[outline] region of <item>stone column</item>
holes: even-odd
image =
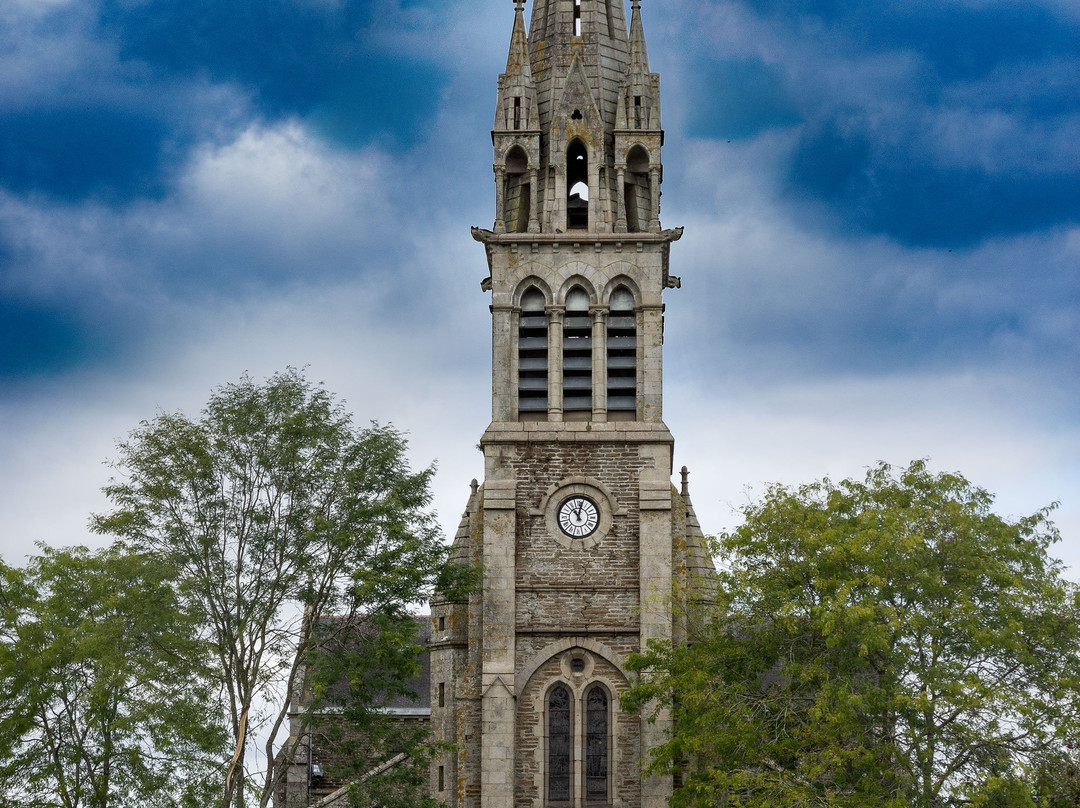
[[[659,217],[661,172],[659,167],[654,165],[650,169],[650,193],[651,217],[649,223],[649,230],[655,232],[659,232],[661,228]]]
[[[606,338],[607,314],[607,306],[592,306],[591,310],[592,318],[592,377],[593,399],[593,420],[600,422],[607,422],[607,342]]]
[[[494,228],[494,232],[499,233],[505,233],[506,229],[504,217],[505,203],[505,167],[497,165],[493,166],[496,180],[496,214]]]
[[[511,808],[513,801],[516,724],[515,661],[516,651],[515,534],[516,480],[487,479],[485,483],[483,512],[484,628],[481,717],[481,808]]]
[[[627,226],[625,204],[625,167],[620,165],[617,169],[616,196],[616,218],[614,227],[614,231],[618,233],[623,233],[627,232]]]
[[[601,167],[599,174],[601,179],[600,186],[600,198],[597,205],[603,208],[603,219],[594,230],[607,233],[613,232],[614,227],[612,203],[611,196],[611,174],[606,167]]]
[[[641,306],[638,310],[638,349],[639,417],[644,421],[658,423],[662,421],[662,359],[663,337],[663,304]]]
[[[530,188],[530,213],[528,225],[528,233],[540,233],[540,226],[538,216],[538,173],[536,168],[529,168]]]
[[[551,306],[547,308],[548,318],[548,416],[550,422],[561,422],[563,418],[563,329],[565,312],[563,308]]]
[[[589,219],[587,230],[598,233],[601,229],[601,204],[600,181],[602,157],[596,160],[590,152],[589,176],[588,181],[589,190],[588,211]]]
[[[493,338],[492,349],[492,421],[510,421],[516,419],[517,396],[517,348],[518,343],[517,322],[518,312],[513,306],[504,304],[491,305]]]
[[[551,203],[551,221],[552,229],[560,229],[565,232],[568,227],[567,201],[568,193],[565,159],[564,157],[562,164],[555,166],[555,176],[553,196]]]
[[[670,641],[672,634],[671,596],[672,592],[672,531],[671,524],[672,486],[670,480],[670,447],[661,445],[646,445],[641,448],[642,457],[653,456],[653,467],[643,471],[639,486],[640,528],[639,542],[641,623],[640,648],[645,651],[650,640]],[[641,808],[665,808],[667,798],[673,792],[671,775],[655,775],[642,778],[642,795]],[[647,752],[666,741],[671,727],[670,710],[664,709],[651,721],[641,720],[642,757],[647,757]]]

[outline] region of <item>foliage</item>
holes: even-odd
[[[1080,755],[1077,754],[1075,741],[1070,741],[1065,748],[1052,750],[1037,760],[1033,777],[1037,808],[1076,808],[1080,803]]]
[[[654,752],[653,768],[682,775],[673,806],[855,806],[937,808],[962,805],[1031,805],[1030,772],[1037,759],[1061,749],[1076,728],[1080,689],[1080,596],[1047,551],[1058,535],[1045,510],[1012,522],[991,512],[993,496],[957,475],[930,473],[921,461],[899,471],[883,464],[869,471],[865,481],[819,482],[793,490],[778,486],[745,510],[745,525],[718,538],[721,602],[685,648],[653,646],[631,664],[643,675],[625,705],[640,710],[649,702],[672,711],[675,726],[669,741]]]
[[[267,768],[260,778],[261,806],[271,799],[278,771],[273,764],[277,736],[288,716],[288,694],[295,692],[315,640],[313,615],[404,614],[408,604],[424,600],[443,573],[446,551],[429,507],[433,466],[415,473],[410,469],[403,435],[387,425],[356,428],[335,397],[291,368],[258,385],[247,376],[215,390],[199,419],[170,413],[141,424],[120,447],[119,478],[105,489],[116,510],[95,520],[95,528],[162,555],[181,571],[189,604],[201,613],[227,700],[234,750],[222,806],[244,806],[245,759],[256,723],[264,722]],[[281,753],[288,760],[293,751],[287,741]],[[259,712],[267,703],[281,706]]]
[[[326,773],[350,785],[350,803],[357,806],[392,805],[396,808],[435,808],[442,804],[426,794],[429,762],[435,749],[428,724],[401,717],[387,718],[381,708],[390,704],[407,705],[414,703],[419,695],[415,690],[422,667],[420,654],[427,652],[417,641],[417,618],[383,614],[369,616],[359,622],[337,619],[322,621],[316,652],[310,657],[310,684],[313,695],[308,707],[320,737],[319,748],[334,751]],[[329,714],[331,721],[318,719]],[[386,761],[396,761],[386,768]]]
[[[225,739],[219,708],[206,670],[198,663],[206,655],[195,635],[195,622],[179,601],[170,569],[151,558],[115,546],[102,551],[45,549],[21,571],[0,564],[0,690],[11,695],[0,705],[0,800],[6,806],[63,807],[204,806],[220,776]]]

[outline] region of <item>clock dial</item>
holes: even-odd
[[[572,538],[584,538],[594,533],[599,524],[599,513],[597,505],[587,497],[578,495],[567,498],[558,508],[558,524],[563,533]]]

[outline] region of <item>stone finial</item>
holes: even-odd
[[[478,488],[478,482],[475,478],[471,480],[470,486],[472,495],[476,495]]]
[[[688,479],[689,473],[688,468],[684,465],[681,469],[681,496],[685,497],[689,497]]]
[[[517,12],[521,12],[523,9],[526,0],[514,0],[515,4],[515,8]]]

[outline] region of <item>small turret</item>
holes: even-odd
[[[537,95],[529,56],[523,9],[524,0],[515,0],[516,10],[506,70],[499,78],[497,107],[492,138],[495,151],[494,171],[496,176],[497,207],[495,232],[539,232],[540,228],[537,212],[537,173],[540,160],[540,129]]]
[[[640,13],[640,0],[633,0],[630,34],[630,51],[625,78],[620,89],[615,134],[615,168],[618,186],[624,190],[619,199],[621,204],[616,217],[616,232],[660,231],[659,211],[660,185],[662,178],[661,148],[663,143],[663,132],[661,128],[659,75],[649,71],[647,50]]]

